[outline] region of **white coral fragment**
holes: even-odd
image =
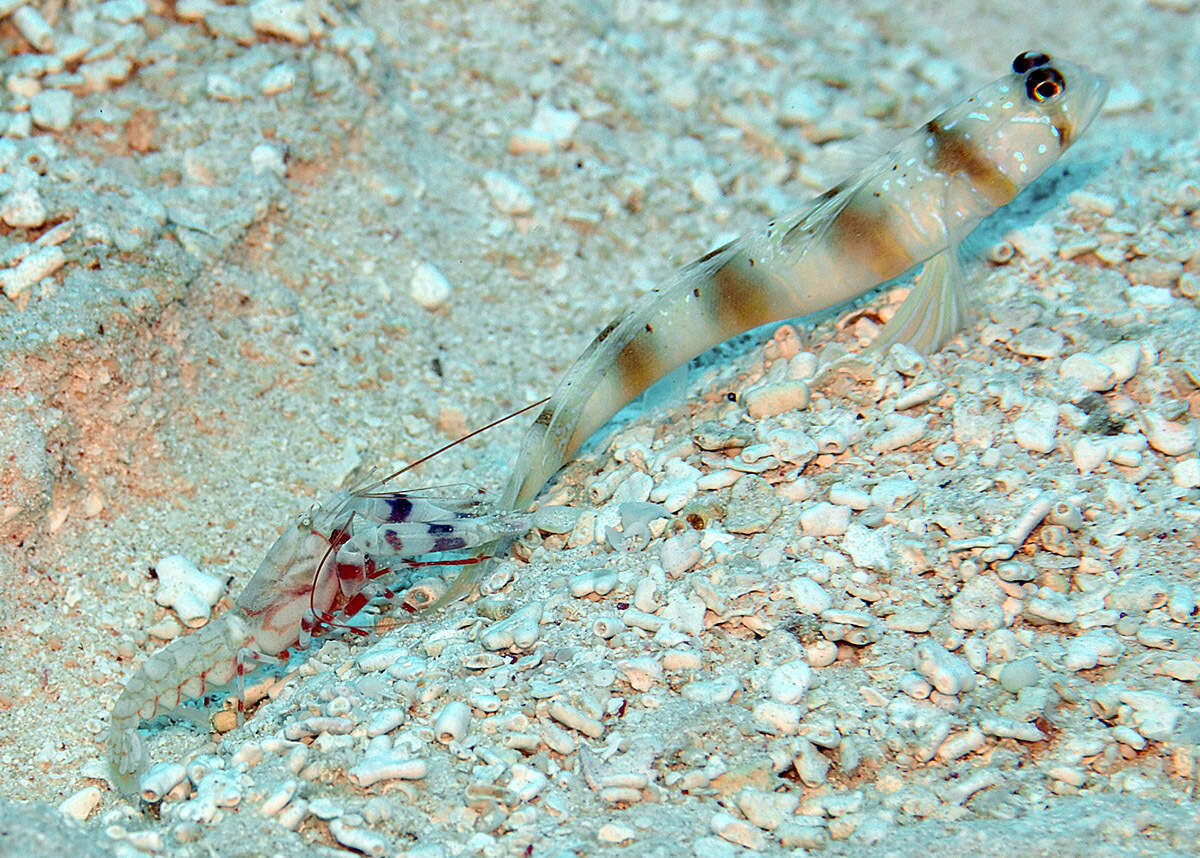
[[[212,609],[226,591],[227,580],[202,572],[189,560],[181,555],[171,555],[159,561],[154,568],[158,579],[158,586],[154,598],[159,605],[173,609],[185,625],[195,629],[208,622]]]

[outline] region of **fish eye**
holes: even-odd
[[[1014,73],[1023,74],[1035,68],[1046,65],[1050,62],[1049,56],[1041,51],[1030,50],[1019,54],[1013,61],[1012,66]]]
[[[1065,79],[1055,68],[1047,66],[1035,69],[1026,77],[1026,90],[1029,97],[1037,102],[1044,102],[1053,99],[1062,93],[1066,87]]]

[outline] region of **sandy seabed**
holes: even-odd
[[[0,308],[0,515],[9,544],[0,556],[0,796],[89,810],[83,842],[96,851],[245,854],[362,851],[371,854],[719,854],[725,851],[921,854],[940,842],[948,854],[1189,854],[1196,846],[1197,616],[1180,593],[1196,583],[1200,498],[1189,476],[1200,409],[1196,235],[1200,6],[1179,2],[744,4],[279,4],[282,9],[116,0],[43,4],[5,16],[0,252],[10,270]],[[675,268],[828,187],[854,163],[1000,74],[1028,47],[1094,67],[1114,84],[1109,106],[1064,161],[985,227],[970,274],[977,318],[953,345],[917,369],[890,366],[816,388],[812,416],[742,420],[726,397],[778,378],[794,341],[742,342],[691,373],[686,393],[618,425],[548,491],[579,512],[572,533],[529,539],[492,596],[512,610],[544,602],[536,646],[480,652],[484,616],[471,602],[363,642],[333,640],[243,728],[221,737],[185,722],[146,729],[154,761],[216,753],[239,790],[237,807],[205,808],[212,794],[181,789],[145,815],[102,780],[108,714],[125,681],[148,654],[182,631],[174,612],[155,603],[154,564],[180,553],[239,592],[278,533],[309,505],[373,467],[389,468],[547,393],[599,328]],[[691,443],[697,425],[815,434],[848,414],[862,444],[789,468],[786,458],[743,493],[714,493],[705,513],[722,533],[734,512],[751,523],[685,567],[688,506],[643,548],[587,540],[590,486],[623,467],[664,482],[655,455],[717,470]],[[518,448],[523,417],[449,452],[418,471],[418,483],[497,491]],[[368,747],[364,724],[392,691],[409,698],[390,747],[428,760],[426,779],[356,787],[345,776]],[[1087,524],[1034,534],[1009,567],[951,547],[953,540],[1001,534],[1047,492],[1080,508]],[[934,381],[923,443],[873,456],[890,395]],[[1085,403],[1062,378],[1065,358],[1127,343],[1134,372]],[[65,817],[4,802],[0,850],[28,852],[36,835],[61,845],[80,831]],[[912,653],[929,642],[970,668],[977,686],[943,700],[914,680]],[[763,710],[775,671],[819,653],[824,640],[837,652],[793,710]],[[631,624],[606,639],[595,624],[626,611],[644,579],[682,640]],[[974,577],[972,597],[1038,606],[993,628],[954,625],[953,600]],[[473,737],[446,748],[427,729],[447,700],[500,700],[498,713],[474,705]],[[800,349],[859,348],[870,314],[796,329]],[[801,517],[831,493],[856,510],[848,530],[813,537]],[[354,722],[348,733],[278,734],[331,706]],[[595,737],[566,727],[548,711],[555,694],[603,728]],[[834,597],[825,617],[797,608],[795,576]],[[1192,446],[1170,454],[1155,441],[1156,419],[1191,434]],[[903,478],[920,488],[896,510],[871,492]],[[1049,451],[1030,450],[1021,419],[1054,424]],[[1000,666],[1032,659],[1031,691],[1000,681]],[[356,661],[366,645],[396,653],[380,673]],[[1005,265],[985,262],[983,250],[1007,239],[1017,252]],[[1034,727],[1041,739],[1006,736],[991,717]],[[313,746],[297,765],[271,739]],[[36,253],[46,270],[24,281],[14,272]],[[845,637],[860,621],[874,639],[857,648]],[[282,814],[260,807],[293,784]],[[605,571],[617,577],[608,589],[578,583]]]

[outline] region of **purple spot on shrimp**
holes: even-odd
[[[466,547],[466,540],[461,537],[440,537],[434,541],[433,552],[441,552],[458,550]]]
[[[408,520],[413,508],[412,501],[403,495],[396,495],[388,501],[390,509],[388,521],[393,522],[402,522]]]
[[[454,528],[452,525],[439,523],[430,523],[428,526],[428,533],[433,534],[442,534],[454,532]]]
[[[389,546],[394,549],[399,550],[403,548],[403,541],[395,531],[384,529],[383,532],[385,540]]]

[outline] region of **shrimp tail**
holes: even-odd
[[[239,654],[249,641],[247,622],[235,608],[188,636],[176,639],[147,658],[127,683],[112,709],[109,738],[109,768],[111,782],[127,799],[138,795],[139,782],[147,766],[148,756],[145,740],[137,730],[141,722],[178,706],[182,700],[203,696],[206,688],[228,683],[236,675]]]

